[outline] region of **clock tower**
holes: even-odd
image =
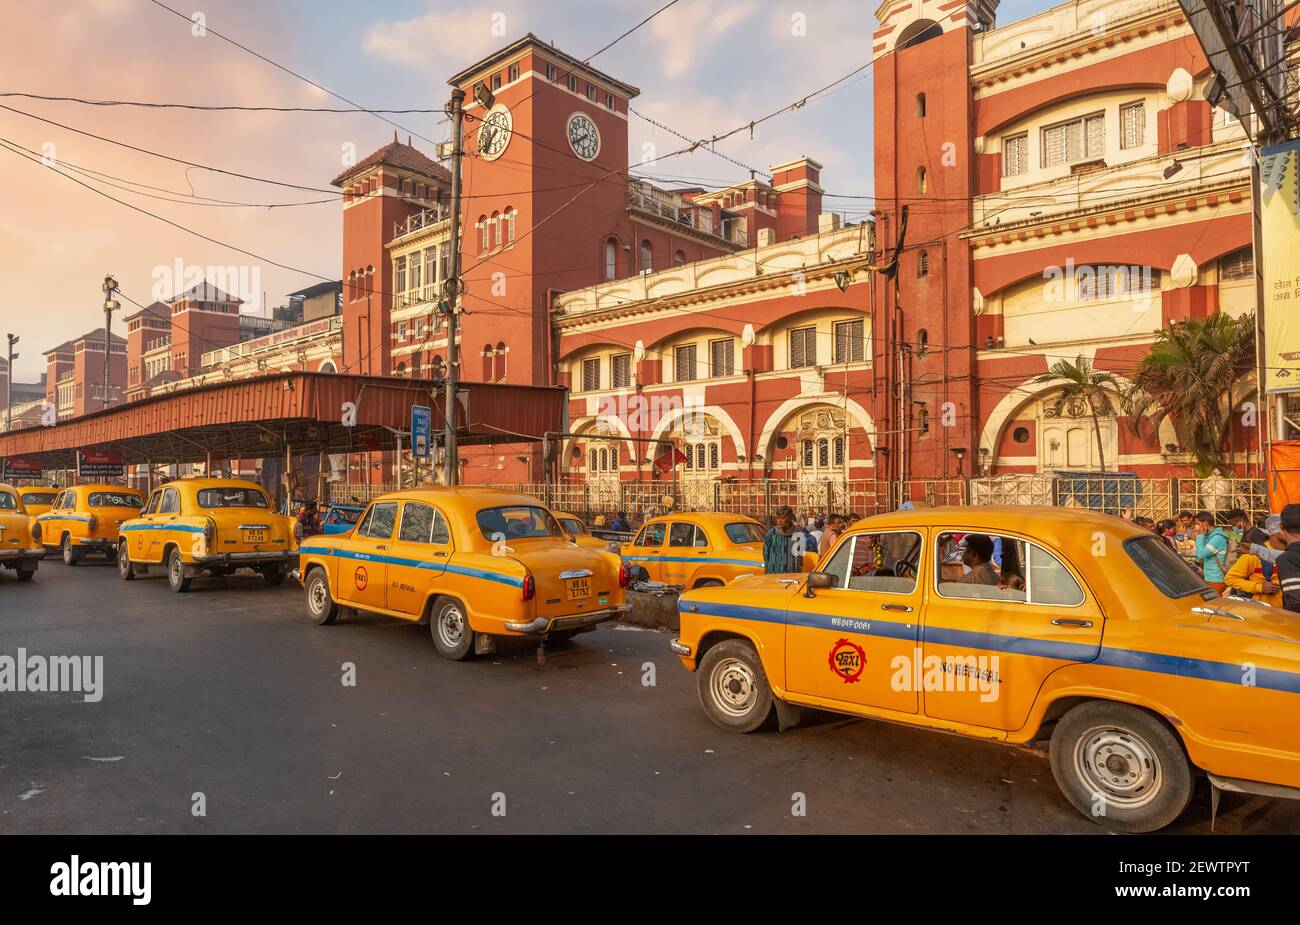
[[[549,322],[551,293],[591,285],[601,279],[603,241],[627,224],[628,106],[639,90],[602,72],[529,34],[453,76],[449,82],[466,92],[465,155],[462,168],[462,275],[466,288],[461,328],[461,379],[554,384],[554,354]],[[492,93],[492,105],[486,109],[476,94],[481,86]]]

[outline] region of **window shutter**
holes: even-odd
[[[675,380],[680,381],[692,380],[696,378],[696,348],[694,344],[678,346],[675,350]]]
[[[711,376],[716,377],[730,376],[734,374],[734,341],[730,338],[711,341]]]

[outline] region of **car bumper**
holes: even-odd
[[[194,566],[199,567],[222,566],[246,566],[285,563],[296,560],[298,556],[297,550],[287,551],[265,551],[221,553],[194,557]]]
[[[22,548],[0,549],[0,562],[22,559],[42,559],[46,554],[46,550],[42,547],[35,547],[33,548]]]
[[[116,540],[105,538],[77,537],[69,538],[74,545],[95,548],[112,548],[116,546]]]
[[[587,613],[554,617],[539,617],[527,622],[506,622],[505,627],[509,632],[529,635],[538,635],[546,633],[585,628],[616,619],[632,610],[630,603]]]
[[[690,646],[680,642],[680,640],[675,638],[669,644],[670,650],[675,654],[682,657],[689,658],[692,654],[693,650]]]

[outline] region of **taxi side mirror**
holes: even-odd
[[[806,585],[805,597],[815,597],[814,590],[827,589],[833,587],[834,581],[834,577],[828,573],[819,571],[814,571],[809,573]]]

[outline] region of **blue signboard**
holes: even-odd
[[[420,406],[412,406],[411,413],[411,441],[413,458],[427,458],[431,456],[432,413],[430,407]]]

